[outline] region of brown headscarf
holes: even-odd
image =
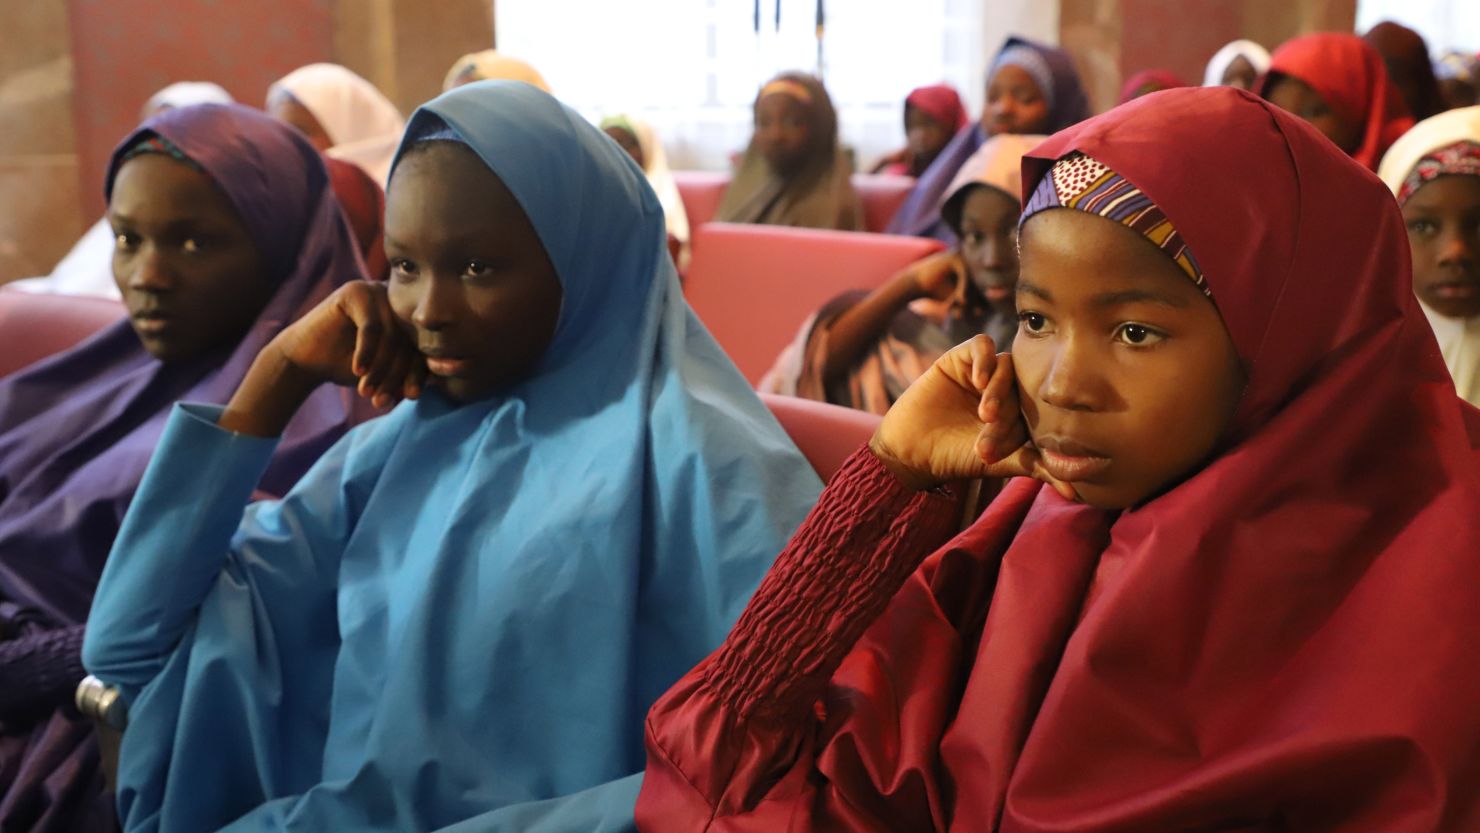
[[[851,184],[849,165],[838,144],[837,115],[826,89],[818,79],[805,73],[786,71],[763,86],[756,99],[757,106],[763,96],[775,91],[787,94],[792,90],[809,114],[811,143],[806,158],[796,173],[783,176],[772,170],[752,139],[718,209],[715,219],[720,221],[848,230],[862,230],[862,212],[858,197]]]

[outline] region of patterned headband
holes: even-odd
[[[1480,144],[1467,140],[1462,140],[1430,152],[1421,158],[1405,178],[1396,198],[1401,206],[1421,187],[1436,178],[1447,175],[1467,175],[1480,176]]]
[[[140,155],[153,153],[165,155],[182,162],[198,172],[205,173],[203,167],[187,155],[176,145],[158,134],[144,137],[127,150],[123,156],[121,162],[126,162]]]
[[[1213,297],[1204,275],[1188,247],[1163,211],[1132,183],[1099,162],[1081,153],[1074,153],[1055,162],[1049,174],[1043,177],[1028,201],[1020,218],[1019,225],[1038,212],[1055,207],[1073,208],[1115,221],[1136,231],[1169,256],[1193,281],[1205,296]]]

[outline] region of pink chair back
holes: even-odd
[[[684,291],[693,309],[753,386],[759,381],[808,316],[844,290],[876,288],[907,265],[942,248],[939,242],[927,239],[862,233],[798,229],[770,226],[711,223],[694,230],[691,258]]]
[[[0,289],[0,378],[51,355],[68,349],[109,324],[123,317],[126,311],[121,303],[101,298],[32,293]]]
[[[700,171],[673,171],[673,177],[682,201],[691,231],[713,219],[730,180],[730,174],[726,172]]]
[[[859,196],[863,209],[865,230],[872,232],[883,232],[913,189],[916,181],[913,177],[893,175],[854,174],[851,181]]]
[[[763,400],[820,477],[826,482],[857,449],[869,441],[881,421],[881,416],[834,405],[792,397],[761,393]]]

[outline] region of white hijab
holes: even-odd
[[[1203,86],[1221,86],[1224,73],[1236,58],[1242,57],[1252,65],[1257,75],[1263,75],[1269,68],[1271,60],[1270,52],[1259,44],[1250,40],[1242,39],[1231,42],[1220,49],[1209,62],[1206,68]]]
[[[644,159],[644,171],[663,208],[667,230],[686,248],[690,237],[690,231],[685,209],[663,147],[652,127],[640,118],[626,114],[618,114],[603,123],[616,123],[629,128],[636,138]]]
[[[300,68],[270,85],[268,99],[281,92],[288,93],[308,110],[322,126],[333,144],[325,155],[355,164],[363,169],[384,188],[405,124],[402,114],[385,96],[368,81],[343,66],[317,62]]]
[[[1396,196],[1401,189],[1404,181],[1423,157],[1434,151],[1462,141],[1480,142],[1480,105],[1444,112],[1420,122],[1388,149],[1379,167],[1378,175]],[[1420,303],[1433,328],[1444,358],[1460,396],[1473,404],[1480,406],[1480,316],[1464,319],[1448,318]]]

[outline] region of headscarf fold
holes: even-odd
[[[399,110],[370,82],[343,66],[326,63],[315,63],[297,69],[272,84],[268,92],[268,99],[282,92],[288,93],[313,115],[324,129],[333,145],[327,152],[329,156],[359,165],[384,189],[388,177],[390,164],[403,130],[404,121]]]
[[[488,49],[464,55],[455,61],[445,77],[442,88],[444,92],[450,90],[459,84],[487,80],[503,80],[520,81],[530,84],[543,92],[550,93],[550,88],[540,72],[527,62],[501,53],[493,49]]]
[[[1393,145],[1384,158],[1379,169],[1379,175],[1402,204],[1422,185],[1440,176],[1453,175],[1480,176],[1480,105],[1445,112],[1419,123]],[[1480,407],[1480,315],[1466,320],[1443,317],[1420,302],[1438,340],[1440,351],[1460,396]]]
[[[1390,78],[1398,88],[1411,115],[1416,120],[1423,120],[1444,110],[1445,106],[1430,57],[1428,47],[1422,36],[1412,29],[1391,21],[1377,23],[1362,38],[1377,50],[1382,57]]]
[[[353,433],[286,499],[249,507],[220,576],[158,672],[122,685],[132,700],[119,775],[120,806],[129,829],[167,820],[175,830],[257,829],[389,831],[427,829],[590,831],[630,829],[635,781],[643,766],[642,719],[653,699],[721,641],[755,586],[821,489],[815,473],[684,301],[656,197],[630,157],[582,116],[527,84],[497,80],[461,86],[422,106],[411,119],[401,152],[422,140],[461,141],[496,174],[526,213],[563,287],[556,332],[532,376],[485,399],[454,405],[434,389]],[[147,600],[113,597],[106,576],[98,605],[135,615]]]
[[[633,134],[642,152],[644,172],[663,209],[667,231],[680,242],[683,249],[687,248],[690,232],[685,208],[667,160],[665,151],[654,130],[646,121],[629,114],[619,114],[603,120],[601,125],[603,129],[610,125],[620,126]]]
[[[1387,148],[1414,124],[1398,90],[1389,77],[1381,57],[1370,45],[1354,34],[1321,32],[1295,38],[1280,46],[1273,55],[1269,69],[1257,85],[1257,93],[1266,97],[1283,77],[1291,77],[1309,85],[1339,117],[1360,130],[1360,144],[1351,157],[1374,172]]]
[[[1223,77],[1228,68],[1240,56],[1250,63],[1255,71],[1256,79],[1268,70],[1271,59],[1270,53],[1262,46],[1254,41],[1241,39],[1229,43],[1218,50],[1210,60],[1205,70],[1203,86],[1221,86]]]
[[[774,172],[752,140],[720,202],[714,219],[725,222],[752,223],[824,229],[862,230],[862,205],[850,181],[851,171],[846,157],[839,148],[837,115],[827,91],[819,80],[805,73],[789,72],[780,75],[763,86],[756,99],[756,104],[767,94],[789,95],[804,105],[808,116],[811,144],[798,170],[784,177]]]
[[[1036,79],[1049,105],[1047,132],[1061,130],[1089,116],[1089,103],[1071,58],[1065,50],[1016,36],[1008,38],[985,79],[988,84],[997,70],[1006,65],[1020,66]],[[988,137],[979,121],[961,129],[923,174],[888,226],[888,233],[935,238],[950,244],[955,242],[955,233],[940,220],[939,209],[947,187],[966,160],[980,148]]]

